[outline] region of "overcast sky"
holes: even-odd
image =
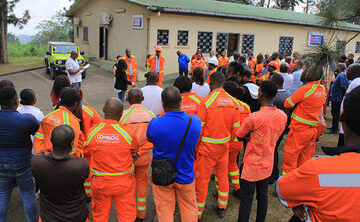
[[[56,12],[56,11],[60,10],[64,7],[69,8],[72,3],[67,0],[20,0],[16,5],[14,11],[16,15],[21,16],[25,10],[29,10],[31,18],[27,25],[21,30],[9,24],[9,29],[8,31],[16,35],[24,34],[29,35],[33,35],[37,33],[37,31],[35,28],[40,21],[50,19]]]

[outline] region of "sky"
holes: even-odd
[[[40,21],[45,20],[49,20],[52,16],[56,14],[56,11],[60,10],[64,7],[69,8],[72,3],[67,0],[20,0],[16,5],[14,11],[17,16],[21,16],[25,10],[29,10],[31,18],[28,23],[24,28],[20,30],[12,25],[8,25],[8,31],[16,35],[24,34],[27,35],[34,35],[38,32],[35,28]]]

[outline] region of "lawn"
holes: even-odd
[[[43,67],[43,57],[9,57],[9,63],[7,64],[0,64],[0,75],[8,73],[21,71],[23,70],[41,67]]]
[[[229,198],[228,209],[226,215],[224,219],[219,219],[214,212],[212,208],[217,202],[217,199],[212,196],[211,193],[215,188],[215,181],[211,180],[209,184],[209,190],[207,199],[206,206],[204,213],[202,217],[202,221],[230,221],[237,221],[239,204],[239,201],[230,194],[229,194]],[[277,198],[273,196],[274,185],[269,185],[269,198],[268,211],[266,221],[277,222],[288,221],[293,214],[291,209],[288,209],[281,205]],[[338,137],[337,135],[332,135],[324,134],[320,137],[320,141],[316,145],[316,155],[323,155],[323,152],[321,150],[321,146],[336,146]],[[283,149],[286,140],[286,136],[285,136],[279,148],[279,153],[280,157],[279,168],[281,173],[283,154]],[[254,200],[252,210],[250,221],[255,221],[256,215],[256,196],[254,196]],[[331,121],[330,106],[327,111],[327,115],[325,117],[328,126],[331,126]],[[178,210],[176,214],[176,221],[180,221]],[[230,185],[229,193],[233,190],[232,185]],[[243,153],[240,155],[243,156]]]

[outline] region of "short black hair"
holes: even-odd
[[[239,59],[240,55],[240,53],[234,53],[234,55],[233,56],[235,60]]]
[[[226,81],[223,88],[224,88],[225,91],[230,95],[235,98],[238,97],[239,91],[239,84],[238,84],[234,81]]]
[[[121,55],[117,55],[116,58],[117,61],[120,57],[123,57]]]
[[[173,86],[177,87],[179,89],[180,93],[186,92],[190,92],[192,87],[192,83],[190,79],[187,77],[183,75],[175,79],[174,84],[173,82]]]
[[[347,57],[346,55],[341,55],[339,59],[339,62],[346,62],[344,61],[348,58]]]
[[[161,94],[162,102],[164,103],[165,107],[176,107],[181,106],[181,102],[182,98],[179,89],[173,86],[168,86],[163,90]]]
[[[124,59],[120,59],[116,65],[119,70],[126,70],[127,68],[127,64],[125,60]]]
[[[280,86],[283,87],[284,80],[283,76],[277,73],[275,73],[270,77],[270,81],[271,81]]]
[[[59,148],[63,150],[65,150],[71,148],[71,145],[75,137],[75,134],[73,128],[68,125],[61,125],[54,128],[51,134],[51,142],[53,146],[54,147],[58,149]]]
[[[250,71],[251,70],[246,69],[245,68],[242,76],[246,77],[251,78],[252,74]]]
[[[20,104],[25,105],[32,105],[35,99],[36,94],[35,93],[32,89],[23,89],[20,93],[20,100],[21,98]]]
[[[290,67],[288,63],[281,63],[280,68],[280,72],[283,73],[288,73],[290,69]]]
[[[64,88],[61,94],[61,105],[69,106],[73,106],[76,102],[80,102],[81,100],[81,95],[78,90],[77,90],[73,88],[67,87],[65,88]]]
[[[222,84],[225,82],[225,75],[221,72],[218,71],[214,72],[214,73],[210,75],[210,82],[214,82]]]
[[[13,87],[9,86],[6,86],[1,89],[0,90],[0,105],[3,106],[10,106],[14,105],[14,101],[17,100],[17,93],[15,89]]]
[[[235,61],[233,61],[229,63],[228,67],[231,68],[229,67],[234,67],[236,70],[238,63]]]
[[[246,57],[242,55],[239,57],[239,61],[241,61],[245,63],[246,61]]]
[[[343,106],[343,113],[341,117],[342,121],[345,122],[348,127],[355,133],[360,136],[360,126],[359,128],[360,120],[360,102],[359,104],[360,96],[360,86],[359,86],[354,89],[348,94],[346,95]]]
[[[260,88],[262,92],[267,99],[272,99],[276,96],[277,92],[277,88],[275,84],[273,82],[267,80],[263,82],[262,82],[260,86]]]
[[[3,87],[9,86],[13,88],[15,88],[15,87],[12,81],[8,80],[1,80],[0,83],[0,89],[5,88]]]

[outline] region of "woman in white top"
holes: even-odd
[[[208,84],[204,82],[203,69],[199,67],[198,67],[194,69],[192,73],[192,87],[191,92],[193,92],[197,94],[203,98],[209,95],[210,93],[210,88]]]

